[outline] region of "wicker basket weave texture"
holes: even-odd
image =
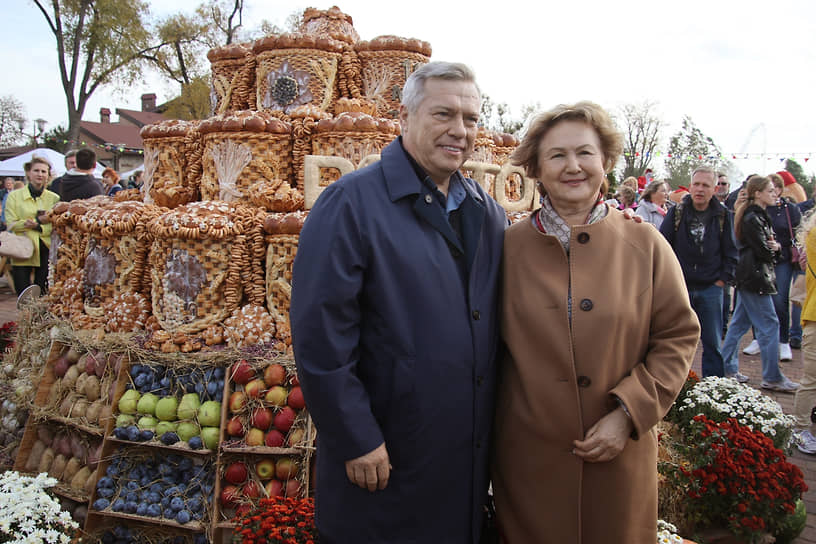
[[[266,109],[287,111],[291,107],[310,104],[324,111],[331,111],[338,96],[337,80],[342,53],[313,49],[299,48],[262,51],[256,55],[256,107],[260,110]],[[274,101],[273,96],[277,88],[287,88],[284,104]]]
[[[368,155],[379,154],[396,136],[390,133],[367,131],[338,131],[313,134],[312,145],[312,155],[336,156],[347,159],[353,163],[355,167]],[[320,186],[326,186],[339,179],[340,173],[335,169],[321,169]]]
[[[292,271],[292,266],[297,252],[299,235],[282,235],[267,235],[266,286],[267,305],[270,313],[278,324],[282,319],[288,330],[291,293]]]
[[[377,104],[379,116],[397,119],[402,96],[402,89],[409,75],[418,68],[430,61],[429,57],[419,53],[409,51],[389,50],[383,50],[367,51],[363,50],[358,52],[362,76],[362,93],[365,98],[373,101]]]
[[[202,173],[200,188],[202,200],[227,200],[222,193],[222,189],[232,184],[239,194],[233,194],[231,200],[250,204],[248,189],[256,183],[263,182],[271,185],[290,184],[294,174],[292,163],[292,137],[288,134],[245,132],[217,132],[205,134],[203,138]],[[224,179],[219,174],[219,167],[223,172],[227,165],[217,165],[218,150],[231,145],[238,152],[249,155],[250,159],[239,172],[228,172],[230,179]]]
[[[254,70],[255,66],[254,57],[248,55],[242,58],[224,58],[212,62],[212,88],[214,101],[213,108],[214,114],[222,114],[228,111],[243,110],[249,108],[249,94],[254,91]]]

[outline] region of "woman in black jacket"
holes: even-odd
[[[791,381],[779,371],[779,323],[771,296],[777,293],[774,263],[781,246],[775,239],[771,221],[765,209],[775,204],[777,196],[776,189],[770,179],[760,176],[752,176],[746,184],[747,200],[737,209],[734,220],[736,240],[740,245],[739,261],[736,270],[737,302],[722,349],[726,376],[733,377],[741,381],[748,381],[739,373],[738,350],[739,341],[753,324],[760,348],[762,367],[762,388],[783,392],[795,392],[800,384]]]

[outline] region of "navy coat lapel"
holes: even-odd
[[[445,213],[427,187],[423,186],[422,191],[415,201],[413,207],[415,213],[441,234],[446,239],[450,246],[456,249],[461,256],[465,252],[454,230],[448,221]]]
[[[462,236],[464,240],[464,247],[467,261],[467,269],[470,273],[477,251],[486,211],[483,202],[476,198],[472,192],[468,191],[468,195],[460,206],[461,211],[462,229]]]

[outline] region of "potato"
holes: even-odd
[[[89,424],[96,425],[99,423],[99,415],[103,405],[100,400],[96,400],[89,405],[86,411],[85,417]]]
[[[96,375],[92,375],[87,378],[84,383],[83,391],[85,396],[89,402],[94,402],[100,398],[100,383],[99,379]]]
[[[107,404],[102,403],[102,407],[99,414],[98,421],[98,425],[102,427],[106,427],[109,421],[112,417],[112,410],[111,406],[105,405]]]
[[[71,389],[75,384],[79,376],[79,368],[75,365],[71,365],[68,369],[62,379],[62,387]]]
[[[90,472],[89,468],[89,475],[85,482],[84,489],[87,494],[91,495],[94,491],[97,478],[96,475],[97,471]]]
[[[51,430],[48,426],[44,425],[39,425],[37,428],[37,434],[38,440],[46,446],[50,446],[53,440],[53,434]]]
[[[77,363],[81,355],[81,353],[72,345],[65,354],[66,359],[73,364]]]
[[[66,464],[62,477],[63,481],[70,482],[80,469],[82,465],[79,459],[75,457],[71,457]]]
[[[83,466],[73,477],[70,482],[70,487],[77,490],[83,490],[91,474],[90,470],[87,466]]]
[[[75,383],[74,390],[75,388],[76,393],[83,394],[86,380],[88,379],[89,375],[83,371],[79,375]]]
[[[40,473],[48,472],[54,460],[55,456],[54,451],[50,448],[46,448],[41,456],[39,464],[37,470]]]
[[[58,480],[62,479],[67,460],[65,456],[59,453],[54,459],[47,473],[52,477]]]
[[[73,393],[69,393],[61,403],[58,410],[59,414],[64,417],[71,417],[73,406],[77,399],[76,395]]]
[[[34,472],[38,467],[43,453],[47,446],[41,441],[37,440],[33,445],[28,458],[26,462],[25,469],[28,472]]]
[[[71,411],[71,418],[85,418],[86,414],[89,404],[87,400],[83,398],[77,398],[75,402]]]

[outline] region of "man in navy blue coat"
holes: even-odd
[[[503,209],[472,180],[463,177],[458,170],[473,151],[481,100],[472,72],[465,65],[435,62],[417,69],[405,84],[400,112],[402,136],[384,149],[379,162],[343,177],[324,191],[305,221],[294,266],[290,316],[296,364],[307,404],[317,427],[316,522],[323,543],[478,543],[488,484],[487,461],[493,410],[498,339],[497,298],[503,234],[507,221]]]

